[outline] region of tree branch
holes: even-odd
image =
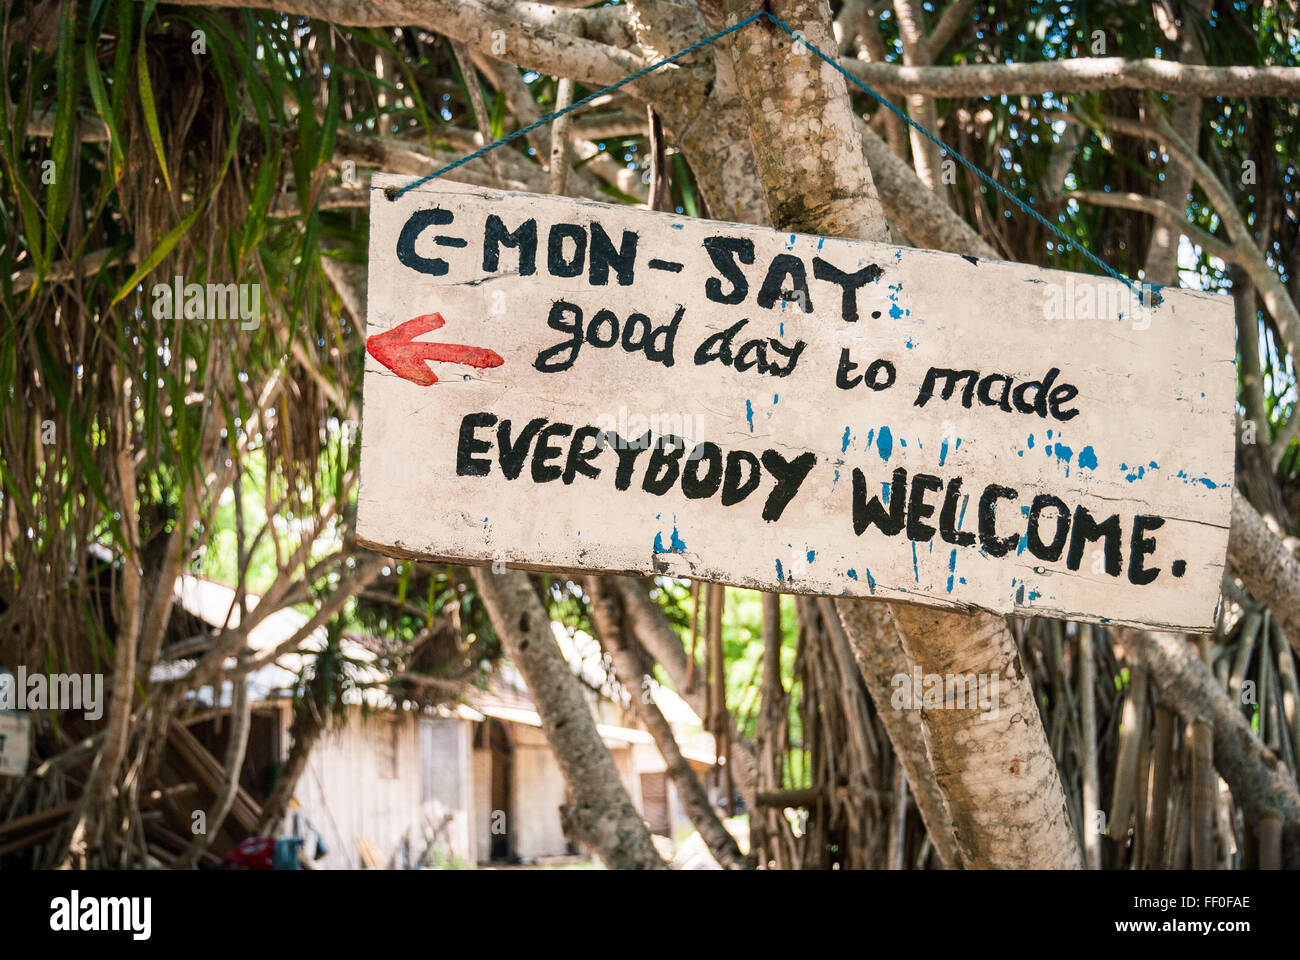
[[[1191,242],[1201,247],[1208,254],[1233,264],[1239,263],[1240,258],[1234,246],[1217,238],[1186,220],[1178,211],[1163,200],[1141,194],[1098,191],[1072,191],[1060,195],[1060,199],[1072,199],[1095,205],[1144,213],[1149,215],[1175,232],[1186,235]]]
[[[1228,562],[1235,575],[1240,578],[1251,594],[1267,605],[1294,649],[1300,654],[1300,584],[1300,563],[1240,492],[1234,489],[1228,549]]]
[[[1190,65],[1158,59],[1084,58],[1025,64],[982,64],[914,67],[844,58],[840,63],[856,77],[879,92],[902,95],[919,94],[949,98],[1040,94],[1048,91],[1066,93],[1127,89],[1206,97],[1300,97],[1300,67],[1218,67]]]
[[[321,19],[342,26],[377,27],[400,26],[417,27],[438,33],[489,54],[493,50],[494,33],[505,36],[508,58],[520,66],[550,75],[568,75],[587,84],[602,86],[615,82],[648,65],[639,55],[625,48],[632,43],[621,8],[563,9],[527,0],[326,0],[186,0],[172,0],[177,5],[271,9],[296,15]],[[668,87],[681,67],[668,67],[633,85],[647,92]],[[574,25],[580,20],[585,36],[579,37]]]

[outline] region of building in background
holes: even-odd
[[[478,864],[528,863],[581,855],[564,837],[559,810],[566,801],[566,785],[525,685],[510,663],[502,661],[485,690],[474,690],[462,703],[418,710],[403,709],[380,690],[347,706],[345,722],[331,726],[317,742],[295,790],[295,801],[282,829],[307,833],[310,852],[318,839],[323,854],[314,864],[321,868],[372,868],[472,867]],[[656,745],[628,707],[615,701],[622,692],[606,673],[597,643],[583,633],[573,637],[556,622],[556,640],[583,683],[591,710],[630,798],[654,834],[677,841],[692,833]],[[241,781],[248,804],[254,807],[268,796],[275,768],[289,755],[293,684],[303,663],[292,653],[252,675],[253,725]],[[714,764],[713,740],[690,707],[668,688],[654,687],[651,694],[673,728],[683,754],[702,778]],[[187,575],[178,585],[178,600],[189,614],[207,623],[221,625],[235,595],[227,586]],[[186,731],[212,757],[223,757],[229,722],[230,693],[208,693],[208,703],[200,705]],[[285,608],[250,631],[249,647],[270,650],[302,627],[307,618]],[[374,658],[365,645],[345,639],[347,657],[363,663]],[[239,838],[240,818],[231,818],[226,845]],[[324,644],[323,630],[304,646]]]

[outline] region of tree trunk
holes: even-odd
[[[1300,594],[1300,562],[1286,548],[1250,503],[1234,488],[1232,499],[1232,511],[1228,550],[1228,562],[1234,573],[1239,576],[1250,593],[1269,607],[1293,648],[1300,652],[1300,604],[1296,599]]]
[[[1180,234],[1158,221],[1153,226],[1143,274],[1147,283],[1178,287],[1177,262]],[[1196,29],[1190,18],[1193,13],[1198,20],[1205,18],[1213,0],[1189,0],[1184,3],[1182,22],[1177,29],[1178,59],[1185,64],[1201,65],[1205,63]],[[1181,216],[1185,211],[1193,179],[1191,171],[1179,163],[1171,162],[1164,167],[1164,179],[1159,188],[1158,197],[1175,208]],[[1197,144],[1201,117],[1201,98],[1196,96],[1180,96],[1173,99],[1171,123],[1176,132],[1194,148]]]
[[[675,690],[702,720],[708,719],[708,694],[704,683],[690,684],[688,657],[680,639],[657,603],[651,598],[643,581],[628,577],[608,576],[605,582],[617,588],[623,597],[628,626],[638,641],[666,672]],[[752,744],[738,736],[733,726],[728,735],[727,763],[731,767],[733,778],[748,810],[756,811],[755,789],[757,761]],[[700,593],[704,593],[708,585],[702,585]]]
[[[1100,870],[1100,833],[1095,817],[1100,808],[1100,785],[1097,754],[1096,682],[1096,650],[1092,625],[1080,623],[1078,627],[1078,699],[1081,707],[1082,775],[1082,806],[1085,864],[1088,869]]]
[[[624,629],[623,603],[619,591],[603,583],[600,576],[588,576],[586,580],[592,622],[602,647],[609,654],[618,678],[627,691],[635,713],[653,737],[688,816],[718,864],[725,869],[751,869],[753,865],[742,855],[736,842],[717,816],[700,781],[681,752],[669,723],[650,694],[652,679],[646,672],[640,652],[630,644]]]
[[[755,149],[759,177],[766,193],[772,224],[779,229],[886,242],[888,229],[870,169],[864,161],[858,121],[848,96],[846,80],[806,46],[792,40],[784,30],[765,19],[729,36],[730,50]],[[834,51],[836,47],[826,0],[776,0],[769,9],[820,51]],[[724,0],[723,7],[731,23],[754,13],[752,0]]]
[[[280,771],[271,794],[262,809],[262,813],[254,831],[255,835],[268,836],[276,833],[286,813],[299,781],[306,768],[312,751],[325,728],[326,707],[324,691],[320,688],[325,679],[317,675],[311,678],[301,703],[297,704],[290,730],[291,744],[288,756]]]
[[[572,802],[560,808],[565,835],[592,848],[610,869],[667,869],[652,843],[649,831],[624,789],[611,755],[600,736],[581,687],[552,634],[551,622],[526,573],[512,570],[500,576],[478,567],[470,569],[493,625],[515,666],[519,669],[534,700],[545,733],[571,793]]]
[[[1122,709],[1120,735],[1108,828],[1110,838],[1118,842],[1126,838],[1133,808],[1138,772],[1140,748],[1146,725],[1147,693],[1146,670],[1139,664],[1131,671],[1129,689]]]
[[[952,710],[927,725],[927,740],[967,866],[1079,866],[1079,848],[1068,819],[1063,789],[1039,719],[1033,693],[1004,622],[986,615],[915,612],[898,607],[894,615],[911,660],[944,665],[954,653],[987,672],[1006,673],[1011,710],[994,715]],[[885,241],[888,228],[863,151],[862,136],[841,75],[766,20],[757,28],[732,35],[732,55],[774,227],[830,235]],[[824,0],[777,0],[772,11],[820,50],[834,49],[828,8]],[[743,0],[723,0],[728,16],[738,19],[753,11]],[[922,629],[943,626],[942,638],[922,633]],[[1009,850],[1007,840],[1024,844]]]
[[[998,700],[993,710],[944,708],[921,710],[920,717],[939,789],[946,799],[963,862],[969,868],[1021,868],[1060,869],[1081,867],[1079,846],[1070,821],[1060,777],[1041,723],[1034,692],[1013,638],[1002,618],[986,613],[968,614],[897,603],[892,610],[905,651],[923,675],[960,675],[996,679]]]
[[[137,479],[132,441],[131,378],[118,365],[113,370],[114,387],[122,402],[112,411],[117,443],[115,462],[119,493],[121,497],[122,529],[127,537],[122,573],[122,599],[118,617],[112,697],[105,726],[105,743],[95,758],[81,796],[71,818],[61,865],[70,865],[74,859],[84,859],[90,848],[95,845],[100,826],[116,793],[118,775],[125,757],[130,736],[137,664],[137,646],[140,642],[143,611],[141,592],[143,576],[136,509]]]
[[[246,752],[251,726],[251,703],[247,676],[233,681],[235,687],[231,710],[232,723],[224,763],[225,778],[220,792],[206,816],[203,831],[195,835],[188,846],[174,861],[173,868],[190,869],[201,854],[208,849],[220,831],[232,807],[240,785],[240,776]]]

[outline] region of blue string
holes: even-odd
[[[394,200],[408,191],[476,159],[491,151],[590,103],[601,96],[639,79],[700,49],[707,46],[764,16],[770,16],[764,11],[759,11],[739,22],[634,73],[577,101],[477,150],[470,154],[388,194],[389,200]]]
[[[946,153],[954,157],[986,183],[1055,234],[1068,249],[1075,249],[1112,278],[1123,283],[1142,298],[1142,286],[1150,287],[1151,293],[1150,303],[1157,306],[1162,300],[1157,285],[1136,283],[1111,267],[1090,251],[1073,240],[1054,223],[1043,216],[1029,203],[1017,196],[865,83],[855,76],[834,59],[799,35],[778,17],[766,10],[760,10],[733,25],[715,33],[675,53],[493,142],[397,190],[390,189],[385,193],[391,201],[410,190],[439,177],[549,123],[558,118],[583,107],[602,96],[639,79],[765,17],[878,102],[931,141]]]
[[[1138,295],[1140,300],[1142,295],[1141,286],[1112,268],[1089,250],[1077,244],[1055,224],[1044,217],[1031,205],[1008,190],[958,152],[949,146],[923,125],[915,121],[896,106],[851,73],[836,60],[829,57],[814,45],[795,35],[789,26],[775,16],[768,14],[769,18],[795,40],[814,52],[825,62],[851,82],[870,95],[904,121],[946,152],[954,157],[988,184],[1058,236],[1068,248],[1078,249],[1080,253],[1114,279],[1123,283]],[[1152,291],[1152,305],[1158,305],[1162,299],[1154,285],[1149,285]]]

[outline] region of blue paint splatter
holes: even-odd
[[[672,550],[679,553],[684,552],[686,546],[683,540],[680,538],[677,526],[674,523],[670,541]]]
[[[748,422],[750,432],[753,433],[753,411],[751,402],[747,399],[746,402],[746,418]]]
[[[1025,531],[1022,535],[1017,547],[1017,556],[1021,555],[1027,546],[1029,531],[1027,526]],[[1023,517],[1024,515],[1027,519],[1030,511],[1028,506],[1022,506],[1020,509]]]
[[[815,556],[815,551],[811,549],[807,551],[806,556],[807,562],[811,563],[814,562]]]
[[[877,446],[879,454],[884,461],[888,461],[892,455],[893,443],[892,432],[888,426],[882,426],[880,430]]]
[[[945,462],[948,450],[948,439],[945,437],[942,442],[940,450],[939,464],[942,468]]]
[[[867,577],[869,588],[874,595],[875,581],[873,577],[869,568],[864,568]]]
[[[856,581],[858,577],[855,569],[851,568],[846,571],[846,575],[850,578]]]
[[[947,582],[947,592],[951,593],[953,589],[955,573],[955,567],[957,552],[955,548],[950,553],[949,568],[950,573]]]
[[[1177,475],[1177,477],[1184,480],[1184,483],[1198,483],[1204,486],[1208,489],[1217,489],[1219,485],[1213,481],[1206,477],[1194,478],[1189,475],[1184,471],[1180,470]]]
[[[783,570],[782,565],[779,559],[775,559],[775,567],[778,581],[783,580]]]
[[[1055,443],[1055,452],[1057,460],[1066,464],[1066,476],[1069,477],[1070,464],[1073,456],[1073,452],[1071,448],[1059,442]]]
[[[1027,439],[1028,448],[1033,450],[1034,446],[1034,435],[1030,434]]]
[[[842,440],[842,452],[847,451],[850,441],[851,436],[850,427],[846,425]]]
[[[891,482],[884,482],[882,485],[882,501],[887,502],[890,498]]]
[[[779,394],[774,394],[773,401],[774,405],[779,403]]]
[[[915,540],[911,543],[912,548],[914,569],[914,580],[919,583],[919,570]]]
[[[968,493],[963,499],[958,521],[957,528],[960,532],[962,528],[962,523],[964,519],[964,515],[970,496]]]
[[[910,350],[915,348],[915,343],[909,336],[905,344],[906,349]]]
[[[1081,449],[1078,460],[1078,466],[1082,469],[1096,469],[1098,462],[1093,447],[1090,445]]]
[[[661,533],[656,533],[653,547],[655,554],[665,553],[670,552],[664,548]]]
[[[892,303],[889,312],[892,319],[899,319],[906,315],[910,315],[910,310],[906,310],[900,307],[898,303],[898,294],[901,290],[902,286],[901,282],[896,285],[890,285],[889,288],[892,291],[889,296]]]
[[[874,442],[874,435],[875,433],[874,428],[870,428],[868,436],[867,445],[868,448],[872,446]]]

